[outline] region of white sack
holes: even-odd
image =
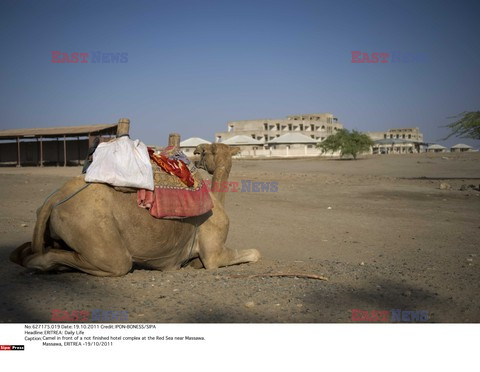
[[[100,143],[93,154],[93,159],[92,163],[87,170],[85,180],[87,182],[95,182],[106,183],[115,186],[120,186],[154,190],[153,174],[148,152],[145,144],[138,140],[133,141],[126,136],[115,139],[109,142]]]

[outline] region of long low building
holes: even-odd
[[[212,143],[208,141],[198,137],[192,137],[180,142],[180,149],[188,155],[188,156],[192,156],[197,146],[201,144],[208,144]]]
[[[44,128],[14,129],[0,130],[0,164],[4,165],[29,166],[60,165],[79,165],[83,163],[88,153],[88,149],[96,136],[101,137],[101,141],[108,140],[117,134],[117,124],[96,124],[94,125],[68,126]]]

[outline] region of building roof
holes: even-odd
[[[180,147],[195,147],[201,144],[208,144],[212,143],[208,141],[198,137],[192,137],[180,142]]]
[[[260,141],[248,136],[244,135],[236,135],[222,142],[221,143],[229,145],[259,145],[263,144]]]
[[[267,142],[270,144],[285,144],[287,143],[292,144],[296,143],[303,144],[315,144],[319,141],[300,133],[287,133]]]
[[[428,148],[429,149],[445,149],[447,148],[438,144],[431,144],[433,145],[429,145]]]
[[[13,139],[19,137],[53,137],[67,135],[86,135],[108,129],[113,129],[118,125],[116,124],[98,124],[92,125],[70,126],[58,127],[40,128],[18,129],[14,129],[0,130],[0,139]]]
[[[457,144],[451,147],[453,149],[472,149],[472,146],[471,146],[464,144]]]

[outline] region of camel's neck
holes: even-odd
[[[225,204],[225,195],[228,190],[224,189],[222,190],[222,185],[228,184],[228,179],[231,168],[231,161],[230,163],[216,168],[213,174],[212,181],[212,192],[220,203],[224,206]]]

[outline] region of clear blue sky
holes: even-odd
[[[169,132],[178,131],[183,137],[198,136],[212,140],[216,131],[226,130],[227,120],[285,117],[288,113],[333,112],[347,128],[365,131],[385,130],[394,127],[420,127],[427,141],[436,141],[448,132],[438,127],[451,121],[448,117],[464,111],[480,110],[480,21],[480,1],[251,1],[247,0],[147,1],[2,1],[0,7],[0,129],[57,126],[116,122],[119,117],[129,117],[132,121],[131,135],[148,143],[164,144]],[[51,64],[51,52],[55,50],[67,53],[94,51],[128,53],[128,64]],[[397,51],[428,54],[427,63],[352,64],[350,53],[355,50],[371,53]],[[452,139],[445,144],[462,142],[479,145],[478,141]]]

